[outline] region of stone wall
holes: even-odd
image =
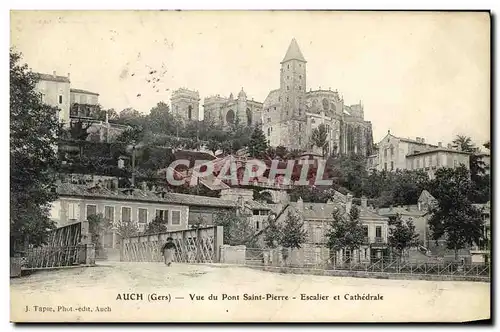
[[[220,263],[231,264],[245,264],[246,260],[246,246],[242,245],[238,246],[223,245],[221,246],[220,247]]]

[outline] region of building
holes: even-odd
[[[59,112],[58,116],[61,123],[69,124],[70,118],[70,75],[68,72],[68,76],[59,76],[54,70],[53,74],[35,73],[35,75],[38,80],[35,88],[41,95],[41,99],[44,104],[59,108]]]
[[[263,131],[267,135],[270,146],[283,146],[291,149],[310,150],[315,148],[311,139],[312,131],[321,124],[325,125],[328,135],[327,153],[348,154],[354,153],[366,155],[372,154],[372,127],[370,122],[364,120],[364,109],[361,103],[350,106],[345,105],[343,98],[337,91],[320,89],[307,91],[307,63],[295,39],[293,38],[281,63],[280,76],[280,88],[270,92],[264,102],[263,109]]]
[[[89,91],[80,89],[76,89],[70,88],[70,106],[71,104],[70,113],[70,119],[93,118],[95,115],[95,113],[98,109],[99,102],[98,100],[99,94],[94,92]]]
[[[391,171],[407,169],[407,162],[406,157],[409,155],[420,152],[421,152],[439,147],[426,143],[424,138],[418,137],[414,139],[399,137],[392,135],[390,131],[388,131],[387,135],[377,144],[378,148],[378,161],[373,161],[377,157],[370,158],[372,161],[372,165],[375,165],[377,171]]]
[[[149,223],[156,217],[162,217],[170,231],[189,229],[193,224],[213,225],[216,220],[215,215],[221,211],[235,209],[244,215],[248,216],[250,222],[254,227],[259,228],[263,219],[267,219],[267,213],[271,208],[262,203],[251,201],[245,201],[240,198],[230,199],[190,195],[167,192],[162,189],[150,188],[143,183],[139,188],[118,188],[116,179],[99,177],[105,181],[98,181],[94,178],[86,184],[60,183],[56,188],[59,198],[52,204],[51,217],[58,227],[77,222],[87,220],[90,215],[102,214],[103,217],[112,222],[115,227],[112,231],[105,235],[104,246],[115,248],[119,245],[119,238],[116,227],[122,222],[131,222],[136,223],[140,231],[144,231]]]
[[[181,88],[172,92],[171,103],[171,108],[174,115],[179,118],[185,121],[200,120],[199,108],[199,104],[200,100],[199,92],[183,88]]]
[[[359,217],[365,231],[365,237],[364,242],[359,249],[357,249],[352,252],[347,248],[340,250],[335,255],[326,247],[327,240],[326,236],[333,218],[333,212],[336,210],[343,211],[347,218],[353,204],[351,195],[345,195],[335,192],[333,198],[326,203],[309,203],[303,202],[301,198],[296,202],[292,202],[284,204],[276,204],[273,210],[276,215],[276,223],[285,223],[289,212],[299,217],[304,223],[304,228],[307,234],[307,238],[306,242],[302,244],[298,252],[299,257],[298,261],[304,264],[324,264],[336,257],[337,263],[353,261],[367,262],[388,256],[388,218],[380,215],[374,210],[367,206],[367,199],[362,199],[361,204],[358,208],[360,213]],[[262,233],[266,230],[263,228]]]
[[[232,93],[226,98],[219,95],[211,96],[204,99],[204,119],[214,122],[216,125],[225,126],[231,125],[237,123],[247,126],[251,126],[259,124],[262,122],[262,110],[263,104],[260,102],[248,99],[243,87],[235,100]]]
[[[437,169],[442,168],[455,168],[463,165],[469,170],[469,165],[470,153],[456,150],[449,148],[443,148],[440,143],[437,148],[422,151],[414,150],[414,152],[406,156],[406,169],[411,170],[423,170],[428,174],[430,179],[433,179]]]

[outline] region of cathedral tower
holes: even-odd
[[[281,110],[280,119],[287,129],[282,135],[282,144],[294,149],[298,149],[303,148],[305,143],[304,134],[307,122],[305,109],[306,85],[306,61],[299,47],[297,42],[294,37],[291,42],[285,56],[281,62],[280,85],[280,105]]]

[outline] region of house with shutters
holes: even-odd
[[[136,223],[140,232],[144,231],[148,223],[156,217],[160,217],[171,231],[188,229],[202,220],[204,225],[211,225],[215,223],[217,213],[226,210],[236,209],[240,213],[248,216],[251,222],[255,227],[267,213],[271,209],[265,204],[253,201],[244,201],[240,199],[230,199],[173,193],[161,189],[149,188],[144,185],[139,188],[114,188],[105,183],[98,183],[85,184],[61,183],[56,188],[59,198],[52,204],[51,215],[57,226],[62,226],[87,220],[89,216],[100,214],[116,226],[122,222],[129,222]],[[104,235],[103,243],[106,248],[116,248],[119,244],[120,238],[115,229]]]

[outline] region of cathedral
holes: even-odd
[[[271,91],[263,103],[248,99],[243,87],[235,99],[232,92],[229,97],[211,96],[204,99],[204,118],[224,126],[237,123],[249,126],[261,124],[270,146],[283,146],[289,149],[297,149],[310,152],[322,152],[319,148],[315,146],[311,138],[313,132],[319,125],[323,124],[327,131],[327,154],[345,155],[350,154],[361,154],[367,156],[372,154],[373,143],[371,122],[364,120],[364,112],[362,103],[348,106],[336,90],[307,90],[307,63],[295,39],[292,40],[280,65],[280,88]],[[172,94],[172,108],[175,113],[188,120],[193,119],[193,114],[199,114],[199,96],[197,92],[185,89],[179,89]]]

